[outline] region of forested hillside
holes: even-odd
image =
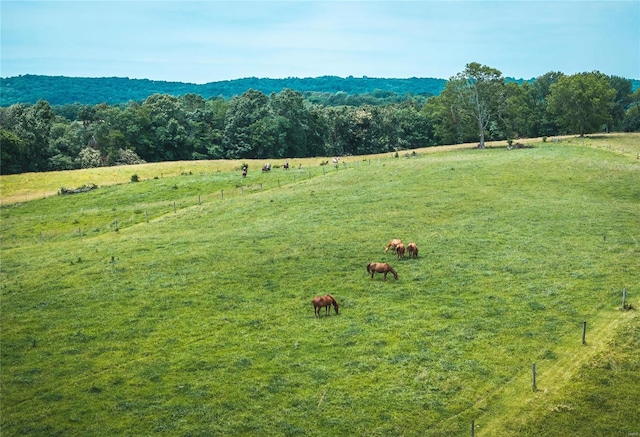
[[[106,78],[80,78],[57,76],[24,75],[10,78],[0,78],[0,106],[6,107],[16,103],[34,104],[39,100],[45,100],[52,105],[84,104],[89,105],[104,103],[112,105],[134,101],[141,102],[153,94],[165,94],[176,96],[191,94],[201,95],[205,99],[217,97],[228,99],[236,95],[240,95],[250,89],[258,90],[266,94],[277,93],[285,89],[290,89],[300,92],[312,102],[331,105],[368,103],[373,104],[399,102],[408,96],[425,98],[438,95],[444,90],[447,80],[436,78],[396,78],[346,77],[327,76],[312,78],[291,78],[281,79],[259,78],[247,78],[198,84],[112,77]],[[640,80],[630,80],[633,92],[640,87]],[[521,84],[526,80],[507,77],[504,81]]]
[[[231,98],[235,95],[240,95],[250,89],[258,90],[266,94],[277,93],[287,88],[307,94],[340,93],[355,95],[377,93],[378,96],[403,95],[407,94],[427,96],[437,95],[443,90],[446,80],[433,78],[410,78],[406,79],[357,77],[342,78],[334,76],[328,76],[313,78],[292,78],[280,79],[258,78],[246,78],[202,84],[196,84],[123,78],[76,78],[57,76],[24,75],[22,76],[1,79],[1,106],[8,106],[15,103],[34,103],[42,99],[53,105],[61,105],[77,103],[93,105],[102,103],[117,104],[133,101],[141,102],[153,94],[167,94],[175,96],[190,94],[198,94],[206,99],[213,97]]]
[[[464,71],[446,81],[434,95],[424,87],[422,95],[406,91],[410,81],[420,84],[421,79],[316,78],[316,92],[300,91],[300,87],[314,83],[312,79],[248,80],[240,89],[250,88],[231,97],[190,92],[185,84],[144,81],[154,93],[144,98],[132,86],[125,103],[84,103],[62,104],[46,100],[47,81],[40,82],[41,90],[33,89],[34,96],[40,96],[36,103],[16,103],[0,109],[1,173],[8,174],[166,161],[212,159],[274,159],[395,152],[430,146],[474,142],[482,149],[485,141],[590,133],[640,130],[640,89],[634,92],[631,80],[595,72],[567,76],[559,72],[551,72],[529,81],[506,80],[497,69],[471,62]],[[124,96],[126,84],[138,83],[123,79],[103,79],[114,86],[111,93],[99,79],[86,79],[86,95],[104,92],[104,101],[110,95]],[[83,87],[69,87],[69,101],[81,100]],[[298,88],[276,89],[287,84]],[[341,87],[350,91],[330,91]],[[57,81],[50,77],[52,89]]]

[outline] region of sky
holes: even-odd
[[[74,1],[2,0],[0,4],[1,33],[0,58],[0,77],[9,77],[28,74],[77,77],[121,77],[194,83],[198,84],[249,77],[269,78],[339,76],[399,78],[428,77],[447,79],[464,70],[467,63],[476,62],[497,69],[506,77],[531,79],[552,71],[570,74],[593,71],[640,80],[640,1],[506,0],[320,1],[297,0],[271,1],[80,0]]]

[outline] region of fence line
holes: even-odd
[[[275,189],[280,189],[284,186],[297,183],[303,180],[311,179],[321,175],[318,168],[314,171],[300,169],[291,175],[289,181],[284,181],[279,177],[275,179],[270,179],[268,188],[263,182],[250,183],[246,185],[236,185],[235,190],[227,188],[205,194],[198,194],[194,204],[188,203],[189,198],[182,198],[178,200],[169,201],[169,206],[166,210],[161,206],[163,201],[151,202],[159,207],[151,208],[144,204],[138,210],[132,205],[132,211],[126,210],[131,213],[133,217],[129,219],[123,219],[122,215],[115,217],[107,226],[90,225],[91,229],[79,227],[74,227],[69,234],[67,230],[60,231],[55,229],[40,231],[36,238],[39,244],[69,240],[100,235],[113,231],[118,232],[122,229],[142,223],[150,223],[154,218],[162,216],[171,212],[177,213],[177,209],[184,209],[193,206],[201,206],[205,203],[216,202],[216,196],[218,201],[223,201],[245,195],[245,194]],[[334,165],[335,171],[367,163],[370,167],[372,158],[364,158],[348,162],[342,162],[342,166]],[[397,157],[389,157],[374,159],[377,164],[389,159],[396,160]],[[15,237],[15,241],[31,240],[31,236]],[[142,214],[144,210],[144,215],[142,219],[135,219],[137,214]],[[322,165],[322,175],[326,175],[326,166]]]

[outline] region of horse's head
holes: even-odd
[[[395,280],[398,280],[398,274],[390,265],[389,268],[390,272],[394,275]]]
[[[338,310],[339,306],[337,302],[334,297],[330,294],[326,294],[325,298],[329,304],[333,305],[336,315],[340,311]]]

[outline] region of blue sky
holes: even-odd
[[[529,79],[555,70],[568,74],[597,70],[605,74],[640,80],[640,1],[541,1],[431,0],[395,1],[204,1],[96,0],[66,1],[1,0],[1,52],[0,76],[8,77],[26,74],[57,75],[76,77],[122,77],[200,83],[249,77],[314,77],[326,75],[406,78],[411,77],[433,77],[446,79],[463,70],[469,62],[478,62],[500,70],[504,76]]]

